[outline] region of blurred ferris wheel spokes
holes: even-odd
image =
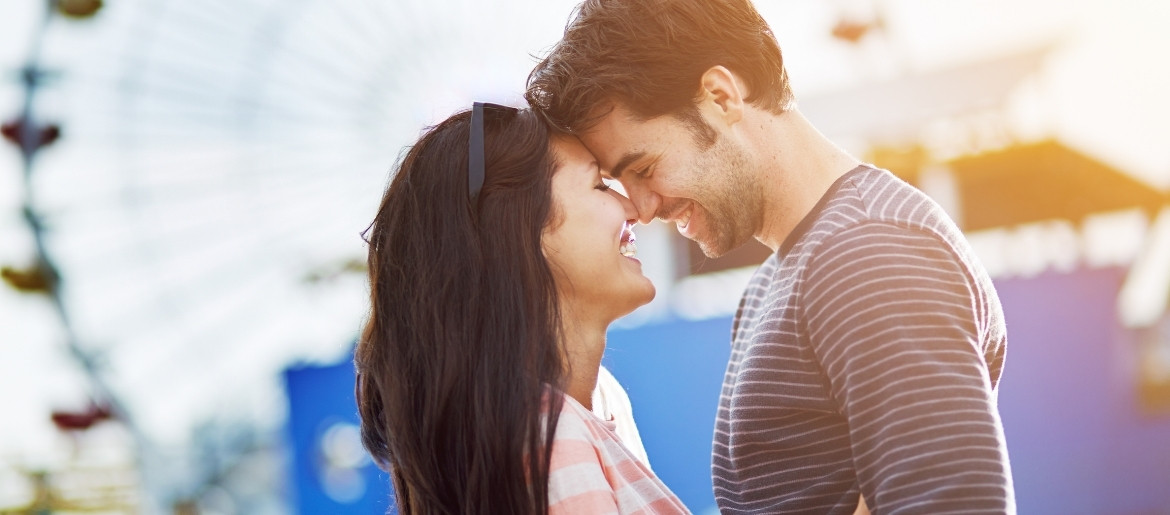
[[[492,6],[468,0],[433,2],[324,1],[129,0],[110,4],[91,28],[51,39],[47,54],[69,70],[69,80],[44,102],[67,118],[65,144],[44,162],[41,192],[51,226],[50,234],[83,343],[101,355],[111,381],[149,430],[165,440],[181,439],[192,422],[222,408],[248,411],[259,421],[279,420],[282,411],[275,376],[290,360],[338,358],[346,352],[365,312],[365,281],[358,273],[309,284],[304,277],[321,268],[345,269],[365,253],[358,234],[370,221],[396,158],[424,127],[479,98],[517,103],[534,54],[556,40],[571,2]]]

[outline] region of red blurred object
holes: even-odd
[[[58,125],[54,124],[48,124],[40,126],[34,126],[31,135],[32,140],[27,148],[36,149],[49,145],[56,141],[60,135],[60,129]],[[26,148],[25,143],[22,138],[26,137],[25,130],[25,124],[29,122],[26,118],[22,117],[4,123],[0,128],[0,133],[2,133],[5,139],[22,148]]]
[[[862,23],[846,19],[840,19],[831,31],[832,35],[837,38],[852,43],[856,43],[861,39],[876,25],[872,23]]]
[[[57,411],[52,412],[51,417],[53,422],[60,430],[67,431],[79,431],[88,429],[99,422],[112,419],[113,417],[112,413],[108,406],[102,405],[97,405],[92,403],[83,411],[79,412]]]

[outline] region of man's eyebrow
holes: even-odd
[[[610,176],[614,179],[619,179],[624,170],[630,166],[634,162],[641,159],[646,155],[643,151],[629,153],[623,156],[609,173]]]

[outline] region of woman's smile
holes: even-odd
[[[624,257],[635,259],[637,251],[636,238],[633,228],[633,222],[628,220],[623,225],[620,237],[620,242],[619,251]]]

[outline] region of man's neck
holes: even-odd
[[[815,206],[836,180],[859,165],[859,161],[834,144],[818,131],[795,108],[781,115],[758,114],[767,121],[759,124],[758,138],[755,142],[759,178],[765,189],[763,221],[756,238],[775,253],[800,222]]]

